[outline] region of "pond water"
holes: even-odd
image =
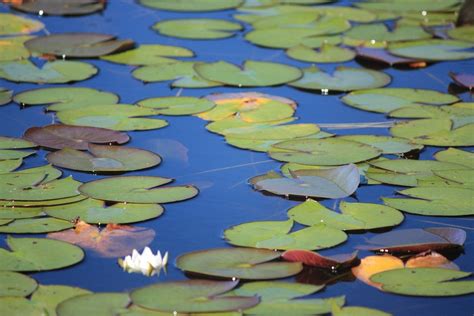
[[[148,175],[174,178],[176,184],[192,184],[200,188],[200,194],[191,200],[165,205],[166,212],[157,219],[135,225],[154,229],[157,235],[149,247],[170,253],[170,262],[167,271],[158,277],[146,277],[139,274],[127,274],[119,267],[115,258],[101,258],[88,251],[82,263],[65,269],[30,274],[41,284],[60,284],[76,286],[99,292],[114,291],[126,291],[149,284],[188,278],[172,264],[176,257],[187,252],[218,247],[231,247],[221,238],[225,228],[245,222],[263,220],[285,220],[287,210],[301,202],[276,196],[265,195],[253,190],[247,183],[247,179],[271,170],[278,170],[280,163],[269,158],[266,154],[234,148],[228,145],[221,136],[205,131],[206,122],[194,116],[168,117],[169,126],[158,130],[129,133],[131,139],[130,146],[154,151],[163,157],[161,166],[147,170],[127,173],[131,175]],[[228,39],[206,41],[180,39],[162,36],[150,28],[159,20],[198,17],[231,19],[232,10],[204,13],[180,13],[148,9],[131,0],[113,0],[102,13],[78,17],[39,17],[49,33],[70,32],[94,32],[110,34],[132,39],[138,44],[156,43],[186,47],[194,51],[197,56],[190,60],[209,61],[223,60],[238,64],[247,59],[278,62],[304,68],[308,64],[290,59],[280,50],[260,48],[243,40],[243,36],[248,29]],[[97,66],[101,72],[91,79],[75,83],[74,87],[89,87],[113,92],[119,95],[122,103],[132,104],[146,98],[177,95],[201,97],[209,93],[255,91],[291,98],[298,103],[297,122],[322,124],[336,123],[378,122],[387,120],[385,115],[361,111],[344,105],[339,99],[343,94],[321,95],[284,86],[257,88],[170,89],[168,83],[143,83],[133,78],[130,73],[133,67],[91,59],[86,61]],[[375,308],[398,315],[472,315],[474,308],[472,295],[441,298],[411,297],[384,293],[357,280],[350,280],[329,285],[322,291],[312,296],[317,298],[345,295],[348,304]],[[473,60],[441,62],[416,70],[382,69],[393,78],[390,87],[424,88],[447,92],[451,80],[448,75],[449,71],[474,73]],[[54,114],[45,112],[41,105],[22,108],[13,102],[0,108],[0,135],[19,137],[31,126],[42,126],[56,122]],[[472,217],[432,217],[405,214],[405,221],[395,229],[447,226],[462,227],[468,232],[464,252],[454,262],[464,271],[474,271],[474,226]],[[343,200],[375,203],[381,203],[380,196],[393,196],[400,187],[380,185],[359,187],[356,195]],[[363,234],[351,234],[347,242],[333,249],[321,250],[322,254],[348,253],[375,233],[368,232]],[[390,135],[387,128],[325,130],[338,134],[371,134]],[[19,92],[39,87],[72,85],[37,85],[0,80],[0,86]],[[25,159],[24,168],[46,164],[45,150],[39,150],[36,156]],[[97,179],[102,176],[64,170],[64,174],[83,182]],[[433,159],[433,155],[440,148],[426,147],[419,157],[423,159]],[[465,93],[459,95],[463,100],[472,102],[472,95]],[[335,69],[336,64],[322,64],[321,68],[327,70]],[[11,12],[7,5],[0,5],[0,12]],[[323,200],[323,205],[330,206],[339,201]],[[5,235],[1,235],[0,246],[5,247]],[[349,66],[360,66],[356,61],[344,63]],[[360,251],[359,257],[370,255],[365,251]]]

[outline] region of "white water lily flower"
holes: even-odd
[[[131,256],[129,255],[123,259],[119,259],[119,265],[126,271],[130,273],[141,273],[147,276],[152,276],[158,273],[159,274],[160,270],[166,267],[168,259],[168,251],[162,256],[160,251],[157,251],[155,256],[149,247],[145,247],[141,255],[136,249],[133,250]]]

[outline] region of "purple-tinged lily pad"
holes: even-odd
[[[357,251],[352,253],[336,255],[332,256],[325,256],[321,255],[316,252],[305,250],[287,250],[282,254],[282,258],[287,261],[294,262],[300,262],[305,265],[319,268],[335,270],[343,270],[351,267],[357,264],[358,260],[357,255]]]
[[[462,73],[458,73],[450,72],[450,76],[456,84],[464,88],[471,90],[474,88],[474,74]]]
[[[426,66],[426,62],[422,60],[413,59],[409,58],[405,58],[396,56],[389,53],[384,49],[376,48],[360,47],[356,47],[357,58],[360,58],[365,60],[377,62],[381,63],[386,64],[393,67],[396,66],[407,66],[411,68],[420,68]]]

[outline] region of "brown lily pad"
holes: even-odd
[[[282,254],[282,258],[287,261],[294,262],[300,262],[307,266],[310,266],[325,269],[330,269],[334,271],[343,270],[350,268],[358,263],[357,251],[352,253],[347,254],[343,254],[331,256],[325,256],[321,255],[316,252],[305,250],[287,250]]]
[[[107,1],[101,0],[23,0],[21,1],[12,1],[11,8],[20,11],[40,15],[55,15],[74,16],[85,15],[100,11],[104,9]]]
[[[117,40],[115,36],[106,34],[90,33],[63,33],[59,34],[55,34],[34,38],[24,43],[25,47],[32,51],[43,54],[63,57],[92,58],[102,56],[127,50],[134,46],[134,42],[131,40]]]
[[[450,72],[450,74],[449,74],[452,79],[457,85],[466,89],[472,90],[474,87],[474,74],[462,73],[458,73]]]
[[[151,229],[147,228],[129,226],[113,224],[108,224],[103,230],[97,226],[88,224],[80,220],[74,228],[60,232],[47,234],[47,238],[65,241],[90,250],[102,257],[120,257],[128,255],[135,249],[141,249],[150,244],[155,236],[155,231]]]
[[[44,147],[56,149],[69,148],[80,150],[87,150],[90,143],[101,144],[111,144],[109,143],[123,144],[129,141],[129,136],[125,133],[102,128],[66,125],[60,124],[55,124],[42,127],[33,127],[28,129],[22,137],[37,144]]]
[[[427,63],[425,61],[408,58],[399,57],[391,54],[384,49],[373,48],[363,47],[356,47],[357,58],[363,59],[368,61],[386,64],[392,67],[397,66],[415,68],[419,68],[426,67]]]

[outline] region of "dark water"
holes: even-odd
[[[129,133],[133,140],[128,145],[155,151],[165,159],[158,168],[129,174],[161,176],[175,178],[177,184],[194,184],[200,188],[201,194],[190,201],[165,205],[166,211],[160,218],[136,225],[153,228],[157,235],[150,247],[170,252],[170,262],[167,273],[157,278],[148,278],[141,275],[124,273],[114,259],[103,259],[88,253],[84,262],[67,269],[31,274],[42,284],[61,284],[78,286],[95,291],[125,291],[156,282],[185,279],[184,274],[173,266],[174,258],[188,251],[228,246],[221,237],[223,230],[230,226],[250,221],[286,219],[286,211],[298,202],[254,192],[246,182],[248,178],[278,168],[280,164],[268,158],[266,154],[236,149],[226,144],[222,137],[205,131],[205,121],[192,117],[165,117],[171,125],[161,130]],[[104,13],[75,18],[53,17],[40,17],[49,32],[95,32],[112,34],[135,40],[137,44],[154,44],[177,45],[192,49],[200,61],[224,60],[237,63],[247,59],[281,62],[305,68],[307,64],[288,59],[282,50],[262,49],[245,42],[242,38],[245,31],[230,39],[207,41],[182,40],[160,36],[151,29],[152,24],[162,19],[190,17],[229,18],[233,11],[225,11],[214,13],[191,14],[156,11],[139,6],[132,0],[112,0]],[[415,298],[383,293],[358,281],[334,283],[314,297],[346,296],[348,305],[358,305],[376,308],[398,315],[472,315],[474,311],[473,295],[448,298]],[[203,89],[185,89],[180,94],[184,96],[202,96],[212,92],[256,91],[292,98],[298,102],[298,122],[319,123],[376,122],[385,120],[384,115],[360,111],[343,105],[338,98],[342,95],[322,96],[283,86],[252,89],[223,88]],[[120,95],[122,103],[133,103],[145,98],[176,95],[179,90],[171,90],[167,83],[144,84],[130,76],[131,67],[95,60],[86,60],[100,68],[100,75],[74,85],[111,91]],[[473,61],[440,62],[424,69],[408,71],[388,68],[383,70],[393,77],[390,87],[427,88],[447,92],[450,81],[449,71],[474,73]],[[42,107],[31,107],[24,109],[13,103],[0,108],[0,135],[19,137],[29,127],[46,125],[55,121],[52,113],[45,114]],[[474,237],[473,218],[441,218],[406,215],[406,219],[399,229],[405,228],[455,225],[464,227],[468,234],[465,251],[455,262],[464,271],[474,271]],[[360,202],[381,203],[380,197],[393,195],[398,188],[386,186],[361,186],[356,193]],[[320,251],[324,254],[347,253],[373,234],[352,234],[346,243],[334,249]],[[335,130],[339,134],[388,134],[388,129]],[[39,87],[32,84],[16,84],[0,80],[0,85],[18,92]],[[45,164],[45,151],[39,151],[35,157],[26,159],[24,168]],[[66,175],[71,174],[79,181],[89,181],[99,177],[89,174],[65,171]],[[438,149],[427,147],[420,157],[429,160]],[[324,69],[333,69],[335,64],[317,65]],[[459,96],[466,101],[472,101],[471,97],[466,93]],[[9,8],[0,5],[0,12],[8,12]],[[337,201],[331,200],[322,202],[330,206]],[[358,66],[355,61],[344,65]],[[367,256],[369,252],[361,252],[360,257]]]

